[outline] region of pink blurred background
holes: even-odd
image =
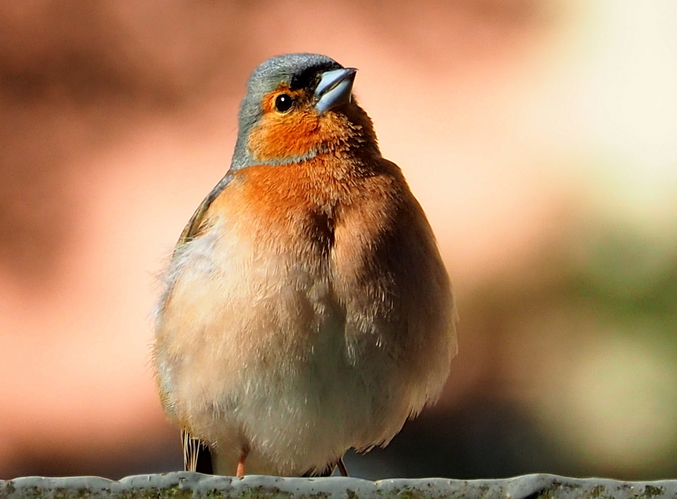
[[[179,437],[161,413],[149,365],[153,306],[159,291],[157,279],[187,219],[228,167],[236,133],[236,112],[250,71],[269,56],[292,51],[320,52],[359,69],[355,93],[374,121],[384,155],[400,165],[433,224],[456,289],[461,316],[460,347],[445,394],[437,407],[408,425],[386,450],[347,458],[351,472],[367,478],[434,476],[461,478],[496,477],[536,472],[635,479],[676,476],[677,463],[677,4],[668,0],[429,0],[420,2],[284,1],[107,2],[36,0],[0,3],[0,476],[93,474],[111,477],[181,468]]]

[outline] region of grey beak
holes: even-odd
[[[344,68],[325,72],[315,90],[314,97],[316,101],[315,108],[318,114],[321,115],[333,108],[351,101],[352,88],[357,69],[353,68]]]

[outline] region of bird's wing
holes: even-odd
[[[176,246],[176,249],[195,238],[199,234],[203,224],[204,218],[211,204],[233,179],[233,174],[229,171],[220,181],[198,207],[185,227],[180,236]]]
[[[187,431],[181,430],[184,464],[184,471],[193,471],[208,474],[213,474],[213,469],[210,449],[204,442],[192,437]]]
[[[184,464],[185,471],[195,471],[209,474],[213,474],[213,469],[210,449],[207,444],[198,439],[193,437],[185,430],[181,430]],[[198,236],[202,227],[204,218],[211,204],[225,188],[229,184],[233,177],[229,171],[220,181],[198,207],[182,232],[176,246],[175,252],[186,243]]]

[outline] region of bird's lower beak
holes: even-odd
[[[316,101],[315,108],[318,114],[322,115],[327,111],[340,105],[351,102],[352,89],[357,69],[353,68],[343,68],[329,71],[323,73],[320,81],[316,88],[314,95]]]

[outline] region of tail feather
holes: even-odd
[[[206,474],[213,474],[212,456],[208,445],[198,439],[194,438],[187,431],[181,430],[184,464],[184,471],[193,471]]]

